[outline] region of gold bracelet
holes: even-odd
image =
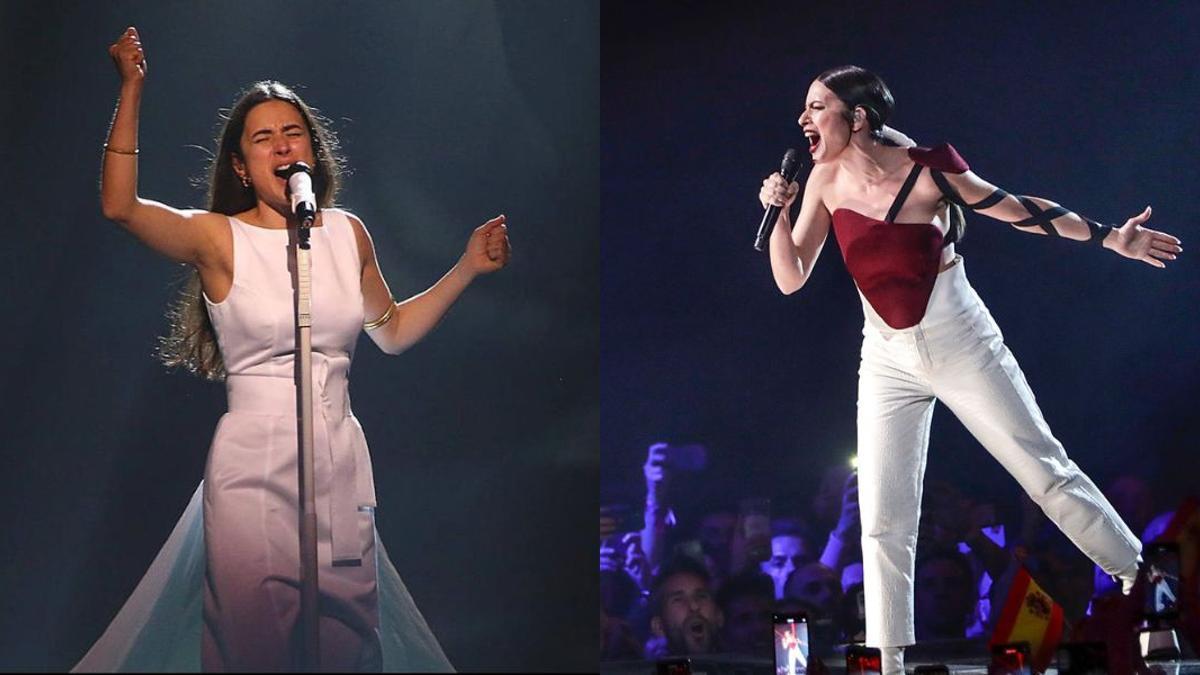
[[[103,147],[106,152],[110,152],[118,154],[127,155],[138,155],[140,150],[136,147],[133,151],[121,150],[109,147],[108,143],[104,143]]]
[[[364,329],[367,331],[372,331],[386,324],[393,316],[395,308],[395,303],[394,299],[390,299],[390,303],[388,308],[383,315],[376,320],[364,323]]]

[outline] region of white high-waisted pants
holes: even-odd
[[[899,330],[888,327],[864,298],[865,321],[858,394],[858,480],[862,533],[867,645],[878,647],[896,647],[914,644],[913,585],[918,523],[931,420],[935,399],[943,402],[1080,550],[1111,575],[1128,568],[1138,557],[1142,545],[1090,479],[1066,455],[1061,444],[1053,437],[1017,364],[992,317],[966,279],[963,261],[959,257],[954,265],[938,275],[924,318],[915,327]]]

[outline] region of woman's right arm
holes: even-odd
[[[783,294],[790,294],[799,290],[806,282],[828,236],[831,219],[820,196],[824,173],[820,167],[814,167],[807,180],[800,209],[794,227],[791,222],[790,207],[799,192],[799,186],[796,182],[786,185],[778,172],[767,178],[760,193],[760,200],[765,208],[769,203],[781,206],[781,213],[770,238],[769,253],[773,275],[777,285]]]
[[[138,116],[147,64],[137,31],[130,26],[108,50],[121,78],[120,96],[103,157],[101,184],[101,207],[105,217],[118,223],[149,247],[175,261],[198,264],[212,248],[215,224],[214,214],[199,210],[179,210],[158,202],[139,198],[137,194],[138,150]]]

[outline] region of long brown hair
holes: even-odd
[[[338,143],[326,120],[304,102],[291,88],[276,81],[259,81],[241,93],[227,115],[221,115],[224,122],[215,140],[216,151],[207,170],[208,211],[232,216],[255,207],[257,202],[253,187],[244,186],[233,169],[233,156],[241,157],[240,141],[249,111],[259,104],[271,100],[283,100],[295,106],[305,121],[312,141],[315,161],[313,180],[318,209],[333,206],[343,173],[343,161],[338,152]],[[209,380],[224,380],[225,367],[201,290],[200,274],[193,267],[176,299],[168,306],[167,315],[170,326],[168,333],[159,340],[157,356],[167,366],[180,367],[191,373]]]

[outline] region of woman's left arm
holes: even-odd
[[[960,205],[1001,221],[1009,223],[1023,231],[1097,243],[1125,257],[1142,261],[1159,268],[1165,267],[1164,261],[1174,260],[1182,250],[1180,240],[1169,234],[1142,227],[1151,215],[1151,207],[1130,218],[1120,227],[1107,226],[1075,213],[1049,200],[1012,194],[996,187],[969,170],[959,174],[947,173],[941,174],[961,199]]]
[[[379,268],[371,238],[361,220],[347,213],[354,228],[363,263],[361,284],[363,297],[364,316],[369,318],[364,326],[373,341],[386,353],[395,355],[403,352],[428,334],[476,276],[499,270],[507,264],[511,252],[504,215],[489,220],[474,230],[460,259],[443,277],[427,290],[398,303],[394,301]]]

